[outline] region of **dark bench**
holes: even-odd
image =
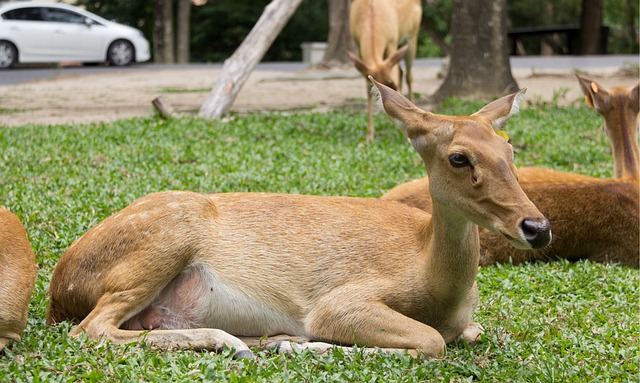
[[[508,31],[511,49],[511,55],[518,55],[518,43],[532,40],[538,43],[538,48],[543,41],[553,48],[554,54],[580,55],[580,27],[576,24],[570,25],[541,26],[514,28]],[[599,54],[607,54],[607,45],[609,30],[608,26],[601,26]],[[554,36],[559,36],[559,39]]]

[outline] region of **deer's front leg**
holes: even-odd
[[[479,323],[473,322],[464,329],[461,338],[471,345],[479,343],[481,339],[481,336],[484,332],[484,328]]]
[[[447,343],[456,340],[464,340],[470,344],[476,344],[480,342],[481,336],[484,332],[484,328],[480,324],[473,322],[473,315],[478,305],[479,299],[478,286],[476,281],[468,292],[465,300],[461,306],[454,312],[450,315],[449,320],[445,323],[441,323],[440,331]]]
[[[430,357],[437,357],[443,355],[446,343],[444,339],[438,331],[432,327],[408,317],[375,300],[363,300],[356,302],[349,302],[349,297],[357,300],[358,295],[340,294],[339,296],[327,297],[310,312],[306,320],[306,328],[311,338],[339,344],[354,344],[367,347],[378,347],[383,349],[404,350],[414,355],[421,354]]]
[[[374,124],[373,117],[374,113],[373,96],[370,91],[371,84],[368,79],[364,81],[366,81],[366,85],[368,100],[368,123],[366,137],[366,142],[369,143],[373,141],[374,137]]]

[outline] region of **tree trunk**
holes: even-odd
[[[347,50],[354,50],[354,45],[349,28],[349,14],[350,0],[328,0],[329,20],[329,31],[327,45],[322,61],[313,67],[317,69],[328,69],[336,67],[352,66],[352,63],[347,54]]]
[[[273,0],[266,6],[262,15],[249,34],[232,56],[225,61],[219,78],[211,93],[200,109],[199,115],[208,119],[218,118],[228,112],[236,97],[251,73],[303,0]]]
[[[555,46],[558,44],[552,44],[549,42],[557,42],[558,35],[554,33],[549,39],[541,38],[540,46],[540,56],[553,56],[555,53]],[[554,4],[550,2],[545,2],[542,6],[542,13],[545,20],[549,20],[552,19],[554,12]]]
[[[583,55],[592,55],[600,53],[602,17],[602,0],[582,0],[582,6],[580,24],[580,53]]]
[[[190,26],[191,4],[191,0],[178,0],[177,13],[176,40],[176,62],[181,63],[188,63],[190,60]]]
[[[153,32],[154,38],[154,58],[156,63],[171,63],[175,62],[174,49],[173,16],[173,0],[155,0],[154,19],[154,28]]]
[[[506,0],[454,0],[451,26],[451,50],[449,67],[447,76],[443,84],[433,96],[433,102],[441,102],[447,98],[451,97],[477,99],[492,99],[516,91],[518,86],[512,74],[509,59],[509,47],[507,33],[507,23]]]

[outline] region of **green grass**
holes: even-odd
[[[162,87],[161,89],[160,87],[160,92],[165,93],[207,93],[211,91],[211,88],[193,88],[171,87]]]
[[[22,109],[4,108],[0,108],[0,115],[5,114],[10,114],[25,111]]]
[[[337,350],[322,356],[306,353],[281,356],[261,352],[258,361],[232,361],[228,354],[186,351],[163,352],[140,346],[123,346],[66,337],[69,325],[49,328],[45,325],[46,291],[57,259],[73,241],[98,222],[138,198],[157,190],[184,189],[202,192],[252,191],[377,197],[395,185],[425,175],[421,160],[391,122],[383,114],[376,117],[377,140],[371,145],[363,146],[366,115],[343,110],[324,114],[275,114],[234,116],[224,123],[185,118],[164,121],[151,117],[104,124],[0,128],[0,201],[23,220],[36,254],[39,272],[22,342],[11,344],[0,358],[0,381],[23,382],[92,382],[115,381],[183,382],[200,381],[241,382],[394,382],[438,381],[623,382],[639,379],[639,348],[638,271],[614,265],[560,262],[514,266],[506,265],[481,269],[478,277],[481,299],[476,318],[487,330],[480,345],[451,344],[442,360],[417,360],[399,355],[366,355],[357,351],[349,355]],[[562,108],[545,105],[525,109],[511,120],[507,129],[517,152],[517,166],[537,165],[603,177],[612,175],[612,161],[607,140],[599,128],[602,119],[592,110],[581,106]],[[482,105],[451,101],[440,112],[448,114],[472,113]]]

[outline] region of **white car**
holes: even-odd
[[[91,63],[107,62],[116,66],[128,65],[133,62],[143,62],[150,59],[150,47],[142,32],[134,28],[106,20],[98,16],[77,7],[60,3],[34,2],[18,2],[0,3],[0,69],[12,67],[15,63],[34,63],[72,61]]]

